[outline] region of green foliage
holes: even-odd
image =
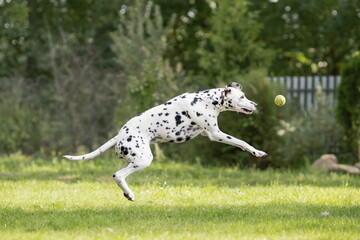
[[[27,6],[19,1],[13,1],[10,3],[6,1],[2,1],[0,5],[0,22],[2,23],[0,29],[0,76],[15,77],[13,75],[25,70],[26,60],[26,51],[28,47],[24,34],[28,25],[27,21],[29,14],[29,10]]]
[[[270,68],[272,74],[279,75],[307,75],[311,74],[336,75],[340,74],[340,67],[341,63],[351,56],[352,53],[358,50],[360,46],[359,15],[359,1],[349,0],[321,0],[315,1],[291,0],[284,0],[282,1],[250,1],[250,10],[259,12],[259,20],[264,26],[261,32],[261,37],[266,43],[266,47],[276,50],[275,60]]]
[[[337,118],[339,122],[345,130],[344,140],[348,149],[355,155],[360,153],[360,53],[351,58],[348,62],[344,67],[342,73],[342,80],[338,88],[337,95]],[[358,154],[358,160],[360,157]]]
[[[347,158],[347,154],[341,151],[340,141],[341,131],[339,126],[336,121],[335,116],[334,109],[329,105],[328,100],[324,95],[320,86],[318,86],[315,104],[308,112],[299,112],[290,117],[290,116],[282,121],[277,133],[281,138],[278,151],[282,153],[282,158],[285,165],[294,168],[305,166],[313,162],[323,154],[328,153],[336,154],[339,159],[344,162],[352,163],[352,159]]]
[[[104,2],[94,1],[25,1],[0,1],[0,21],[3,23],[0,28],[0,76],[8,78],[0,80],[0,95],[12,102],[7,105],[7,100],[2,100],[6,105],[0,106],[2,115],[0,119],[4,124],[3,139],[6,143],[3,148],[5,152],[22,151],[29,153],[48,153],[54,150],[59,151],[74,151],[81,143],[90,149],[106,140],[113,129],[113,109],[108,107],[113,105],[116,93],[111,90],[114,82],[112,75],[114,71],[110,67],[114,66],[109,55],[109,39],[108,32],[114,29],[114,20],[118,13],[114,9],[114,4],[121,5],[124,1],[116,0]],[[20,78],[26,83],[21,85],[21,90],[25,93],[20,104],[13,100],[17,98],[7,85],[7,81],[14,81],[13,86],[20,88],[15,84]],[[10,145],[9,140],[15,143]]]
[[[109,49],[108,51],[109,39],[108,32],[114,29],[113,23],[117,16],[117,12],[113,6],[120,6],[125,2],[122,0],[110,0],[106,2],[90,0],[66,1],[56,1],[40,0],[36,1],[28,0],[19,1],[15,0],[13,1],[1,1],[0,6],[0,21],[2,24],[0,28],[0,58],[1,62],[0,71],[0,76],[5,76],[12,77],[17,74],[35,81],[40,78],[45,82],[49,81],[49,76],[51,72],[49,68],[49,57],[48,34],[50,33],[57,39],[62,38],[62,34],[71,32],[74,36],[79,45],[91,42],[95,43],[97,47],[104,49],[101,55],[105,59],[99,58],[98,61],[102,65],[109,66]]]
[[[198,58],[199,58],[199,53],[197,50],[206,37],[207,34],[205,33],[209,31],[209,21],[214,12],[214,8],[216,5],[214,1],[192,1],[174,0],[170,1],[166,0],[154,0],[155,3],[161,6],[163,18],[165,22],[169,21],[175,12],[178,17],[175,20],[174,27],[170,34],[168,47],[166,54],[172,64],[179,62],[181,62],[189,75],[196,75],[200,70]]]
[[[262,47],[265,45],[258,38],[260,31],[262,25],[258,23],[256,13],[248,11],[247,6],[247,1],[243,0],[239,1],[226,0],[220,2],[218,8],[215,13],[211,16],[210,23],[210,28],[206,35],[204,41],[199,49],[199,65],[203,70],[205,86],[214,86],[219,82],[230,81],[240,74],[248,73],[250,70],[267,67],[270,59],[270,52]]]
[[[34,92],[29,92],[30,91],[35,91],[36,88],[27,86],[25,80],[20,78],[14,78],[10,79],[0,79],[3,83],[0,89],[0,153],[11,153],[22,149],[23,152],[29,154],[33,153],[33,149],[39,147],[40,135],[40,126],[39,122],[40,118],[39,113],[36,109],[37,105],[33,96]],[[28,92],[25,92],[26,88]]]
[[[104,76],[96,67],[96,60],[99,56],[99,52],[97,48],[91,44],[85,44],[81,47],[74,43],[71,34],[63,33],[63,41],[53,42],[49,36],[49,44],[51,48],[51,59],[52,73],[54,77],[52,104],[53,115],[49,116],[51,130],[50,128],[45,136],[49,136],[46,142],[50,145],[46,147],[58,151],[76,151],[77,147],[81,145],[85,146],[90,150],[104,141],[109,137],[108,132],[110,129],[114,110],[105,107],[113,103],[111,90],[109,89],[114,80],[111,76]]]
[[[182,75],[181,64],[176,69],[172,68],[167,60],[163,57],[167,48],[168,36],[173,24],[171,20],[165,27],[164,25],[159,6],[153,6],[151,1],[144,3],[141,1],[135,1],[132,6],[128,6],[126,12],[120,15],[120,21],[117,31],[112,33],[111,36],[113,41],[112,48],[117,63],[123,70],[125,74],[126,84],[122,87],[126,87],[128,94],[128,101],[120,105],[128,105],[131,101],[132,114],[138,113],[163,102],[177,93]],[[123,106],[118,110],[122,113]]]

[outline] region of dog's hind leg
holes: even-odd
[[[133,201],[135,200],[135,196],[134,194],[129,187],[125,179],[131,174],[147,167],[151,164],[153,157],[152,153],[151,152],[150,146],[149,146],[142,148],[141,152],[133,152],[126,157],[126,161],[129,162],[125,167],[117,172],[113,175],[115,181],[118,185],[123,191],[125,196],[128,200]]]

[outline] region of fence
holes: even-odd
[[[301,109],[308,110],[310,106],[316,105],[315,98],[315,94],[320,85],[322,90],[330,105],[331,106],[335,106],[336,93],[336,89],[341,81],[341,76],[281,76],[279,77],[269,77],[269,80],[278,83],[283,84],[286,90],[286,97],[289,103],[298,103]]]

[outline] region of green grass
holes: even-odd
[[[310,171],[275,171],[242,170],[235,168],[212,168],[173,162],[153,163],[149,168],[130,177],[128,182],[138,199],[134,202],[130,202],[123,197],[121,192],[110,176],[123,165],[120,159],[99,159],[80,162],[76,162],[54,159],[45,160],[28,158],[21,155],[0,158],[0,239],[231,239],[360,239],[360,182],[358,177]]]

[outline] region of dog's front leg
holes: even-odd
[[[204,130],[201,133],[201,135],[206,136],[212,141],[220,142],[240,148],[245,151],[247,151],[257,157],[263,157],[268,155],[264,152],[256,149],[247,143],[246,142],[224,133],[220,130],[218,126],[217,117],[219,113],[214,110],[213,112],[208,110],[206,115],[204,114],[193,114],[192,118],[194,122]],[[199,113],[202,111],[198,109]]]
[[[206,133],[211,141],[214,141],[223,143],[235,146],[247,151],[254,155],[256,157],[263,157],[268,155],[264,152],[256,149],[252,146],[247,143],[246,142],[224,133],[219,129],[212,129],[208,131],[206,131]]]

